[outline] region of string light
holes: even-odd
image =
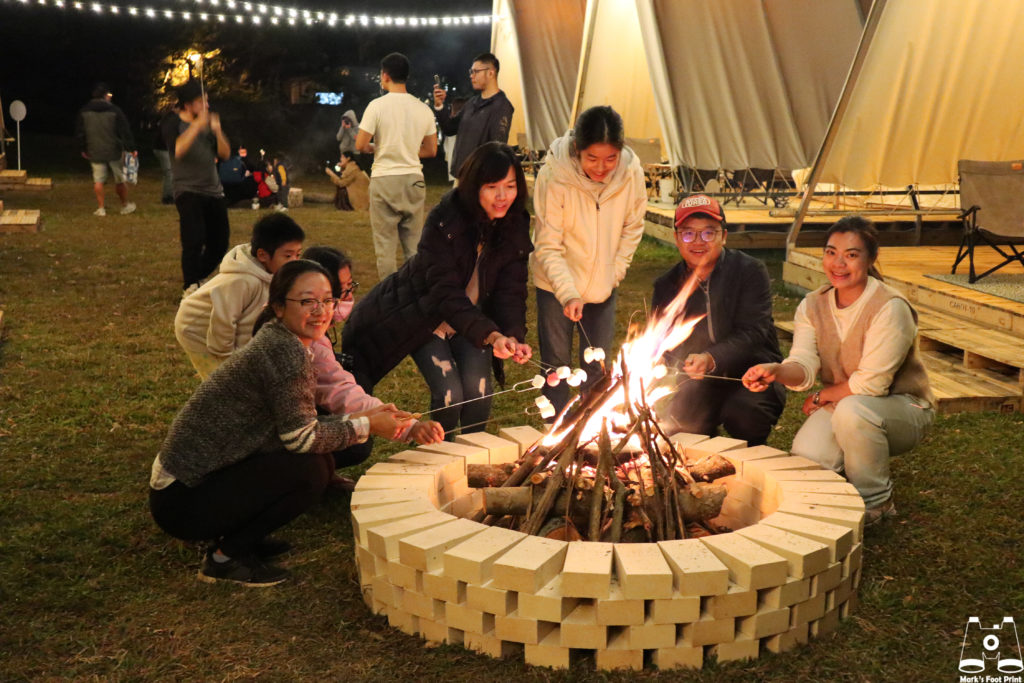
[[[277,5],[239,0],[182,0],[202,6],[206,4],[219,8],[223,4],[227,9],[245,12],[229,14],[125,5],[108,2],[85,2],[79,0],[0,0],[0,3],[16,2],[27,7],[86,10],[98,15],[127,15],[131,17],[143,16],[149,19],[160,19],[225,23],[231,19],[237,24],[298,26],[300,22],[306,26],[325,25],[332,28],[341,25],[348,28],[391,27],[408,28],[478,26],[491,24],[495,19],[491,15],[395,16],[388,15],[348,14],[284,7]]]

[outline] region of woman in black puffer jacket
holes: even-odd
[[[491,362],[510,357],[523,364],[533,353],[525,341],[528,256],[531,251],[524,172],[510,147],[494,142],[479,147],[462,165],[458,187],[445,195],[430,213],[424,227],[417,253],[358,302],[343,330],[343,351],[352,357],[354,377],[368,392],[407,355],[412,355],[431,390],[431,411],[491,394]],[[483,398],[434,413],[447,433],[461,424],[464,431],[481,431],[490,414],[490,398]]]

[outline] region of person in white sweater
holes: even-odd
[[[278,213],[266,216],[254,224],[251,243],[237,245],[226,254],[219,267],[219,273],[182,299],[174,323],[175,335],[198,373],[204,380],[235,351],[245,345],[252,336],[254,323],[265,305],[272,276],[283,264],[301,257],[304,230],[289,216]]]
[[[539,345],[542,363],[557,367],[570,364],[574,329],[580,325],[579,366],[586,370],[589,378],[583,386],[584,393],[599,376],[599,364],[584,362],[583,349],[587,346],[601,347],[609,354],[613,340],[617,286],[623,280],[642,236],[646,199],[644,175],[637,155],[625,145],[622,119],[611,107],[601,106],[585,110],[578,118],[574,129],[552,143],[536,181],[534,200],[536,223],[531,268],[537,295]],[[568,387],[563,382],[554,387],[545,385],[543,391],[560,413],[568,401]]]
[[[794,439],[791,453],[809,458],[845,476],[861,494],[867,508],[865,523],[869,525],[895,515],[889,466],[890,456],[910,450],[920,442],[934,417],[934,400],[924,366],[916,353],[917,313],[902,294],[883,283],[875,265],[878,253],[877,233],[871,222],[859,216],[848,216],[829,229],[822,265],[830,283],[807,295],[796,310],[793,347],[783,363],[763,363],[749,368],[742,380],[751,391],[763,391],[776,379],[794,391],[809,391],[820,372],[823,388],[808,395],[801,406],[807,419]]]

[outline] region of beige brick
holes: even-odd
[[[743,634],[736,636],[733,641],[716,644],[711,647],[708,654],[716,658],[718,662],[739,661],[756,659],[759,652],[759,640],[751,638]]]
[[[568,669],[570,664],[570,649],[560,645],[561,638],[559,629],[555,628],[535,645],[526,644],[524,648],[524,657],[526,664],[534,666],[541,666],[559,669]]]
[[[470,494],[475,490],[469,487],[467,479],[463,477],[454,481],[444,482],[440,493],[440,500],[450,503],[462,497]]]
[[[752,615],[757,611],[758,599],[758,591],[734,584],[730,584],[727,594],[703,598],[704,610],[717,619]]]
[[[377,556],[373,555],[368,549],[361,545],[356,544],[356,558],[360,574],[360,585],[368,585],[372,578],[381,574],[383,572],[377,568]],[[381,568],[386,572],[386,564]]]
[[[826,522],[850,528],[854,533],[854,543],[860,543],[863,538],[863,528],[864,514],[860,511],[829,506],[800,504],[799,503],[783,502],[778,507],[776,511]]]
[[[776,485],[782,493],[783,500],[786,492],[796,492],[815,493],[839,495],[848,495],[859,496],[859,494],[854,486],[846,481],[803,481],[781,480],[776,482]]]
[[[468,493],[457,497],[451,502],[450,513],[457,517],[464,518],[470,518],[483,508],[483,494],[482,490],[476,489],[470,489]]]
[[[445,603],[418,592],[410,590],[406,590],[403,594],[403,608],[410,613],[421,618],[435,621],[444,618],[445,608]]]
[[[685,458],[689,461],[696,461],[709,455],[718,454],[723,454],[728,451],[745,448],[747,447],[747,442],[743,440],[720,436],[711,438],[686,446],[684,450]]]
[[[604,598],[608,597],[611,578],[614,547],[611,543],[577,541],[569,543],[563,568],[561,574],[561,590],[563,595],[567,597],[594,598]]]
[[[626,599],[617,580],[613,578],[610,584],[609,598],[596,600],[597,620],[599,624],[608,625],[642,625],[645,620],[645,601],[641,599]]]
[[[422,572],[396,561],[388,561],[386,575],[389,582],[404,589],[417,591],[422,589]]]
[[[735,530],[757,524],[762,516],[762,510],[758,507],[753,507],[744,503],[741,499],[734,498],[727,496],[722,505],[720,517],[736,521],[731,524],[726,525]]]
[[[782,584],[786,579],[789,565],[784,558],[745,537],[732,533],[704,537],[700,539],[729,569],[729,577],[732,582],[751,589],[758,589]]]
[[[821,618],[810,622],[810,632],[812,637],[818,638],[834,632],[839,625],[840,618],[838,609],[827,610]]]
[[[562,591],[562,576],[558,575],[547,584],[534,593],[518,593],[518,611],[521,616],[536,619],[555,622],[561,622],[573,611],[580,602],[577,598],[565,598]]]
[[[420,491],[408,489],[391,489],[387,490],[356,490],[351,494],[350,509],[354,511],[365,508],[375,507],[416,500],[428,500],[428,495]]]
[[[420,617],[419,622],[420,636],[430,643],[435,644],[440,644],[453,642],[449,639],[451,630],[443,620],[436,621]]]
[[[443,555],[445,551],[490,528],[485,525],[465,519],[451,518],[454,520],[399,539],[399,557],[401,562],[423,571],[431,571],[442,569],[444,564]]]
[[[847,527],[840,526],[807,518],[777,512],[764,518],[761,523],[783,529],[789,532],[800,535],[825,544],[830,548],[830,561],[840,561],[851,551],[853,544],[853,531]]]
[[[853,591],[852,582],[852,577],[847,577],[842,579],[837,586],[826,594],[826,609],[833,609],[837,608],[848,600]]]
[[[389,626],[399,630],[408,635],[417,635],[419,630],[418,617],[404,610],[393,608],[389,608],[387,613]]]
[[[429,475],[404,475],[400,477],[389,475],[373,475],[365,474],[356,481],[356,492],[403,489],[420,492],[437,508],[441,503],[438,490],[434,485],[433,477]]]
[[[677,595],[668,599],[655,599],[650,602],[650,613],[654,623],[665,624],[678,624],[697,620],[700,616],[701,608],[701,598],[697,596],[684,596]]]
[[[417,450],[444,454],[463,458],[467,466],[473,464],[489,464],[489,454],[487,449],[477,446],[472,446],[464,443],[460,443],[445,441],[437,443],[419,446]]]
[[[461,434],[455,437],[455,442],[488,449],[489,464],[500,464],[516,462],[519,456],[519,444],[486,432],[475,432],[467,434]]]
[[[366,474],[380,476],[403,476],[411,475],[432,477],[435,486],[439,489],[444,477],[444,466],[390,460],[376,463],[367,469]]]
[[[525,592],[535,592],[547,583],[561,571],[569,544],[567,542],[533,536],[529,537],[513,546],[494,562],[492,570],[493,581],[496,587]]]
[[[843,578],[850,576],[862,567],[863,553],[862,543],[858,542],[852,548],[849,554],[843,560]]]
[[[839,585],[842,579],[842,562],[834,562],[822,572],[815,575],[811,580],[811,594],[814,595],[831,591]]]
[[[798,456],[787,456],[789,457],[769,458],[749,461],[744,463],[742,475],[745,479],[754,486],[764,490],[766,474],[779,470],[820,470],[820,465],[806,458]]]
[[[783,502],[807,505],[814,505],[835,507],[864,512],[865,508],[863,501],[859,496],[835,495],[829,494],[807,493],[794,493],[786,495]]]
[[[735,532],[748,538],[771,551],[785,558],[788,564],[789,575],[798,578],[803,578],[820,572],[827,568],[830,561],[830,550],[828,546],[818,541],[768,525],[760,524],[742,529]]]
[[[733,449],[722,452],[721,455],[731,462],[736,469],[737,474],[742,474],[744,464],[751,461],[773,458],[788,457],[790,453],[764,445],[743,448]]]
[[[607,638],[608,628],[597,623],[596,618],[597,614],[595,605],[587,603],[581,603],[562,621],[559,631],[560,638],[559,642],[562,647],[586,649],[600,649],[607,647]]]
[[[371,586],[375,600],[389,607],[400,607],[402,596],[404,589],[391,583],[386,575],[382,575],[373,578],[371,582]]]
[[[444,574],[468,583],[482,584],[491,578],[492,567],[496,559],[516,544],[527,538],[526,534],[498,527],[491,527],[472,538],[471,542],[465,542],[444,552]]]
[[[729,571],[727,566],[706,546],[698,538],[684,540],[664,541],[657,543],[674,574],[675,586],[681,595],[688,596],[713,595],[726,593],[729,585]]]
[[[497,615],[506,615],[516,610],[517,602],[517,592],[495,588],[492,580],[482,584],[466,584],[466,603],[469,607]]]
[[[517,444],[519,451],[519,457],[544,436],[542,432],[531,426],[527,425],[520,426],[506,427],[499,429],[498,435],[499,437]]]
[[[652,663],[660,670],[667,670],[680,668],[691,669],[701,669],[703,665],[703,647],[678,644],[672,647],[655,649],[652,656]]]
[[[765,481],[765,487],[769,488],[777,486],[781,482],[785,481],[800,482],[846,482],[845,477],[831,470],[819,467],[818,469],[800,470],[776,470],[772,471]]]
[[[657,624],[650,615],[642,625],[627,626],[625,632],[628,638],[627,647],[639,650],[674,646],[676,641],[676,624]]]
[[[423,530],[449,522],[456,519],[450,515],[438,511],[434,511],[388,523],[367,530],[367,546],[374,554],[384,557],[390,561],[395,561],[399,559],[398,540]]]
[[[354,536],[362,546],[367,544],[367,529],[436,510],[432,504],[425,498],[419,498],[414,500],[385,505],[355,509],[351,513],[351,519]]]
[[[521,617],[514,611],[504,616],[499,614],[495,616],[495,636],[503,640],[526,644],[536,645],[556,628],[556,623]]]
[[[738,632],[750,638],[757,639],[782,633],[788,630],[790,626],[790,611],[788,607],[760,610],[752,615],[737,619],[737,628]]]
[[[762,495],[762,491],[741,478],[739,474],[736,474],[716,479],[715,482],[726,486],[727,490],[727,496],[726,500],[732,500],[740,502],[750,507],[760,510]]]
[[[595,654],[595,663],[597,668],[601,670],[621,670],[625,669],[638,671],[643,669],[643,649],[638,649],[631,647],[627,631],[610,634],[607,647],[598,650]]]
[[[810,578],[799,579],[794,577],[789,577],[785,583],[780,586],[759,590],[759,608],[780,608],[789,606],[805,600],[810,596]]]
[[[431,572],[423,572],[422,577],[422,587],[423,593],[439,600],[458,603],[464,602],[466,598],[466,583],[444,574],[442,570]]]
[[[775,653],[787,652],[801,644],[807,644],[809,635],[809,627],[807,623],[803,623],[777,635],[765,638],[763,642],[768,650]]]
[[[681,455],[685,455],[685,449],[690,446],[709,440],[708,436],[700,434],[678,433],[670,437],[670,441]]]
[[[624,597],[628,599],[666,599],[671,597],[673,592],[673,572],[658,545],[647,543],[619,543],[614,545],[616,574]]]
[[[796,626],[803,623],[808,623],[823,616],[825,611],[826,594],[822,594],[814,595],[804,602],[798,603],[790,607],[791,615],[790,626]]]
[[[441,468],[441,477],[446,481],[455,481],[466,476],[465,458],[419,450],[404,450],[389,457],[389,462],[406,463]]]
[[[731,642],[735,636],[735,618],[714,619],[709,613],[703,613],[699,620],[683,625],[681,642],[677,642],[677,645],[682,644],[686,646],[701,646],[727,642]]]
[[[448,626],[462,631],[468,634],[472,633],[481,635],[492,633],[494,626],[494,615],[472,608],[465,604],[445,603],[445,622]]]
[[[491,635],[482,635],[467,631],[465,632],[464,645],[466,648],[493,658],[513,657],[521,652],[522,646],[518,644],[505,641]]]

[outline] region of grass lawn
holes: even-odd
[[[359,596],[346,497],[330,497],[283,532],[300,550],[287,563],[295,578],[267,591],[198,583],[195,578],[200,551],[167,537],[151,521],[146,500],[149,469],[172,417],[198,384],[171,328],[181,288],[175,207],[161,205],[152,168],[131,192],[140,209],[133,216],[97,218],[86,167],[72,175],[56,176],[52,193],[0,193],[8,208],[42,208],[45,229],[37,234],[0,234],[0,304],[4,322],[0,367],[0,679],[349,680],[629,680],[661,677],[689,680],[862,681],[955,680],[966,619],[974,615],[991,624],[1010,614],[1024,624],[1024,572],[1021,561],[1021,415],[975,414],[940,417],[923,445],[893,461],[900,517],[867,534],[859,607],[837,632],[790,653],[764,656],[753,664],[707,665],[702,673],[609,674],[585,669],[562,673],[491,659],[454,647],[432,647],[389,628],[384,618],[371,615]],[[376,280],[367,214],[346,214],[321,204],[292,211],[313,244],[340,245],[356,259],[355,274],[364,294]],[[620,291],[620,340],[629,316],[642,311],[654,278],[676,261],[675,251],[645,241]],[[409,359],[377,387],[380,396],[410,410],[427,408],[426,388]],[[496,425],[525,423],[530,397],[509,393],[495,402]],[[800,396],[793,395],[770,444],[786,450],[800,421]],[[256,211],[231,210],[232,244],[247,241]],[[798,300],[777,286],[777,315],[789,317]],[[774,278],[781,272],[780,252],[766,255]],[[382,443],[371,461],[387,457],[400,447]],[[511,381],[534,374],[529,366],[510,370]],[[327,183],[305,179],[296,184],[327,192]],[[436,201],[443,188],[430,187],[428,205]]]

